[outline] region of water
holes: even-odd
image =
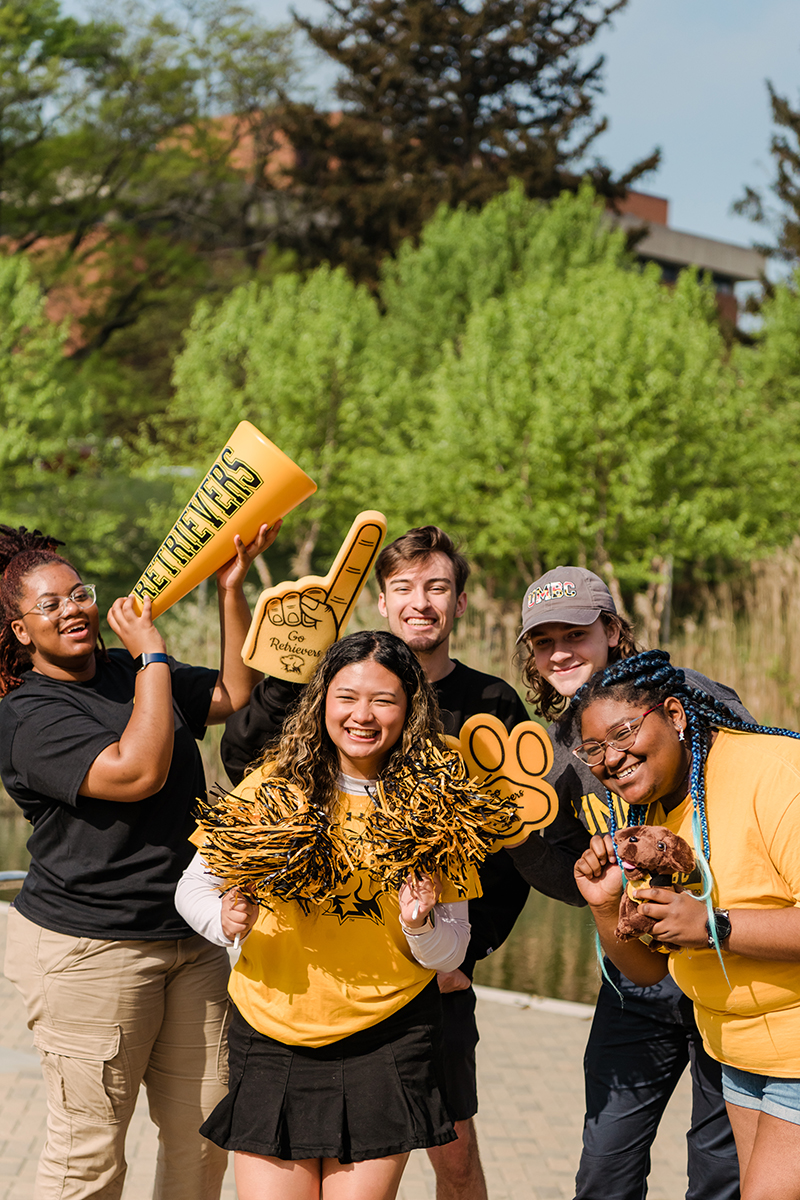
[[[511,934],[504,944],[490,956],[477,964],[474,977],[476,983],[509,990],[594,1004],[599,986],[599,975],[595,951],[594,924],[587,908],[577,909],[531,890],[528,901]]]
[[[0,870],[26,870],[29,865],[30,857],[25,847],[31,828],[27,821],[18,811],[0,808]],[[0,901],[7,902],[12,900],[19,890],[19,884],[0,884]]]

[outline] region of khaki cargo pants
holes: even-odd
[[[109,941],[71,937],[38,927],[12,908],[9,912],[5,973],[22,994],[42,1064],[48,1099],[47,1137],[36,1180],[33,1200],[119,1200],[126,1174],[125,1139],[141,1082],[146,1086],[150,1115],[160,1132],[154,1195],[155,1200],[218,1200],[227,1154],[198,1135],[199,1126],[226,1092],[226,1056],[228,959],[225,951],[196,935],[180,941]]]

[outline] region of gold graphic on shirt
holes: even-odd
[[[581,796],[581,809],[583,816],[583,820],[590,834],[597,834],[604,835],[609,832],[608,807],[607,800],[594,793],[588,793]],[[615,818],[617,828],[623,828],[629,824],[629,808],[626,802],[622,801],[618,796],[612,795]]]

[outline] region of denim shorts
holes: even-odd
[[[784,1078],[752,1073],[723,1064],[722,1069],[723,1094],[726,1102],[741,1107],[756,1110],[800,1126],[800,1078]]]

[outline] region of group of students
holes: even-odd
[[[104,650],[95,593],[46,535],[0,526],[0,775],[31,823],[31,869],[9,915],[6,972],[23,995],[47,1084],[48,1128],[34,1200],[120,1197],[125,1177],[125,1136],[142,1080],[160,1137],[154,1196],[161,1200],[215,1200],[232,1149],[239,1200],[392,1200],[410,1150],[426,1147],[436,1172],[438,1200],[486,1198],[473,1121],[477,1108],[473,964],[503,943],[533,887],[568,903],[590,905],[607,958],[585,1059],[587,1108],[576,1192],[578,1200],[642,1200],[657,1123],[688,1061],[694,1081],[688,1197],[724,1200],[744,1199],[800,1200],[800,921],[800,858],[795,852],[800,747],[786,731],[761,730],[729,688],[673,666],[662,652],[640,653],[604,582],[584,568],[558,567],[530,585],[522,605],[522,674],[536,712],[551,722],[558,815],[548,829],[489,857],[459,894],[446,877],[408,876],[396,891],[378,884],[357,856],[377,781],[390,790],[396,766],[424,741],[438,747],[474,713],[493,713],[510,729],[528,714],[512,687],[450,658],[450,632],[466,605],[467,563],[441,529],[413,529],[382,551],[376,566],[380,611],[390,630],[351,634],[332,646],[306,688],[260,679],[240,661],[249,615],[242,587],[248,567],[278,533],[264,528],[219,571],[221,670],[185,666],[169,657],[146,602],[140,615],[129,597],[116,600],[107,619],[125,649]],[[326,906],[281,899],[259,907],[243,891],[229,891],[207,870],[194,816],[205,783],[195,739],[223,721],[222,761],[243,803],[277,778],[293,783],[340,833],[355,862],[346,886]],[[682,949],[663,956],[613,936],[622,885],[614,831],[627,822],[664,824],[688,837],[711,879],[706,900],[659,888],[642,893],[658,937]],[[242,945],[229,983],[228,949]]]

